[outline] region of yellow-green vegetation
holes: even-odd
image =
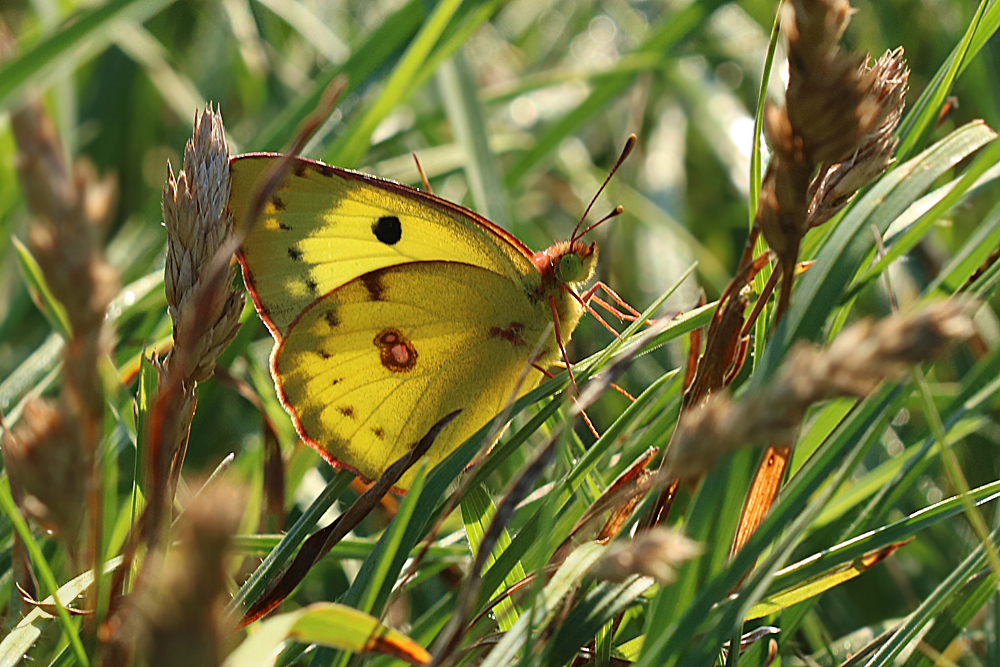
[[[602,665],[994,665],[1000,663],[1000,566],[997,457],[1000,338],[995,292],[1000,276],[998,4],[939,0],[737,2],[416,0],[16,1],[0,4],[0,665]],[[505,229],[395,185],[370,185],[328,164],[432,191]],[[257,151],[316,159],[247,158],[231,171],[229,157]],[[418,391],[400,378],[436,360]],[[370,488],[326,460],[364,468]],[[481,350],[445,370],[450,348]],[[288,338],[291,351],[271,365],[271,343]],[[361,407],[379,418],[355,439]],[[350,374],[349,388],[325,366],[331,358]],[[377,390],[372,368],[397,374]],[[296,428],[286,411],[319,425]],[[632,132],[631,154],[612,172]],[[410,330],[433,319],[432,335]]]

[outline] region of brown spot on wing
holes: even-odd
[[[286,206],[282,199],[277,195],[273,195],[270,202],[273,207],[275,211],[285,211]]]
[[[521,346],[526,343],[520,335],[524,328],[523,323],[512,322],[506,328],[492,327],[489,332],[489,337],[494,337],[501,338],[508,341],[514,346]]]
[[[387,369],[393,372],[409,372],[415,365],[419,354],[412,342],[405,338],[398,329],[388,328],[379,332],[373,340],[374,345],[379,349],[381,363]]]
[[[339,406],[337,409],[338,412],[345,417],[353,419],[355,415],[353,406]]]
[[[370,429],[372,433],[378,440],[384,440],[385,436],[385,432],[383,428],[379,427],[374,427]]]
[[[383,295],[384,287],[381,281],[381,275],[377,272],[370,272],[361,276],[360,279],[368,292],[370,300],[375,301],[381,301]]]
[[[339,318],[335,309],[331,308],[324,312],[323,318],[331,329],[337,327],[340,323]]]

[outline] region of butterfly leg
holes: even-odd
[[[585,411],[581,411],[581,415],[589,429],[596,439],[600,437],[599,431],[597,431],[589,417]],[[536,363],[532,363],[533,367],[548,378],[551,379],[555,376],[544,368],[543,368]],[[574,403],[578,403],[575,395],[572,399]]]
[[[584,309],[590,314],[611,333],[617,338],[621,338],[620,334],[612,327],[605,320],[590,304],[592,297],[586,299],[569,288],[564,286],[576,300],[580,302]]]
[[[593,301],[621,320],[635,322],[642,314],[634,308],[618,295],[615,291],[602,281],[598,281],[582,295],[583,300]],[[622,312],[596,295],[597,290],[601,290],[616,303],[627,311],[627,313]],[[655,321],[647,319],[647,324],[652,325]]]
[[[555,298],[550,295],[549,300],[555,336],[571,382],[578,395],[579,393],[579,388],[574,377],[560,330],[558,313]]]

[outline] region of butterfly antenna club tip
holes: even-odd
[[[596,222],[590,225],[577,235],[574,235],[573,241],[584,236],[598,226],[611,219],[620,215],[624,212],[624,207],[620,205]]]
[[[570,239],[572,243],[583,236],[598,225],[616,215],[620,214],[619,207],[614,210],[618,213],[614,212],[600,221],[586,228],[584,232],[578,233],[581,226],[589,214],[597,199],[606,187],[614,175],[632,151],[636,144],[637,140],[636,134],[632,133],[628,137],[621,153],[619,157],[602,184],[591,200],[577,224]]]

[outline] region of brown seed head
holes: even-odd
[[[3,438],[3,455],[12,482],[24,493],[23,508],[47,530],[57,533],[67,546],[74,547],[84,516],[86,482],[87,478],[83,452],[78,431],[68,425],[63,411],[55,402],[45,399],[33,399],[26,402],[21,419],[12,432],[5,432]]]
[[[169,311],[174,325],[175,350],[166,364],[176,363],[178,357],[183,359],[182,375],[195,383],[210,378],[217,357],[236,335],[245,298],[242,292],[234,292],[231,286],[237,271],[234,264],[219,272],[219,262],[228,262],[230,258],[217,256],[233,238],[233,219],[227,208],[230,191],[228,149],[220,116],[207,107],[195,120],[194,137],[186,144],[183,169],[175,176],[169,164],[167,181],[163,195],[163,212],[168,241],[164,280]]]
[[[73,168],[67,163],[52,120],[39,101],[31,101],[12,115],[11,120],[18,147],[17,165],[25,197],[34,216],[28,231],[28,242],[54,296],[65,308],[74,331],[94,330],[102,325],[107,307],[117,290],[117,275],[103,260],[101,237],[103,226],[112,208],[116,191],[115,181],[110,178],[99,180],[90,164],[80,161]]]
[[[793,439],[808,408],[815,403],[839,397],[867,395],[882,382],[897,380],[908,372],[913,365],[930,361],[957,343],[969,338],[976,332],[971,316],[975,305],[948,301],[932,305],[910,314],[890,316],[878,322],[862,321],[845,330],[826,348],[803,344],[794,349],[768,386],[737,401],[722,393],[714,394],[701,405],[683,414],[664,464],[676,478],[695,481],[713,467],[720,456],[740,447]]]
[[[658,527],[647,531],[640,532],[632,540],[623,540],[613,543],[591,568],[590,573],[598,579],[620,582],[633,575],[648,576],[654,578],[660,583],[669,583],[676,579],[676,567],[700,554],[702,550],[698,543],[688,538],[679,531],[672,529]]]
[[[134,627],[135,639],[144,648],[150,667],[211,666],[220,664],[220,645],[225,632],[225,594],[226,574],[225,561],[232,536],[237,529],[243,508],[243,493],[225,484],[214,484],[197,495],[186,509],[178,533],[178,546],[166,556],[160,573],[142,582],[133,595],[135,607],[139,620]]]

